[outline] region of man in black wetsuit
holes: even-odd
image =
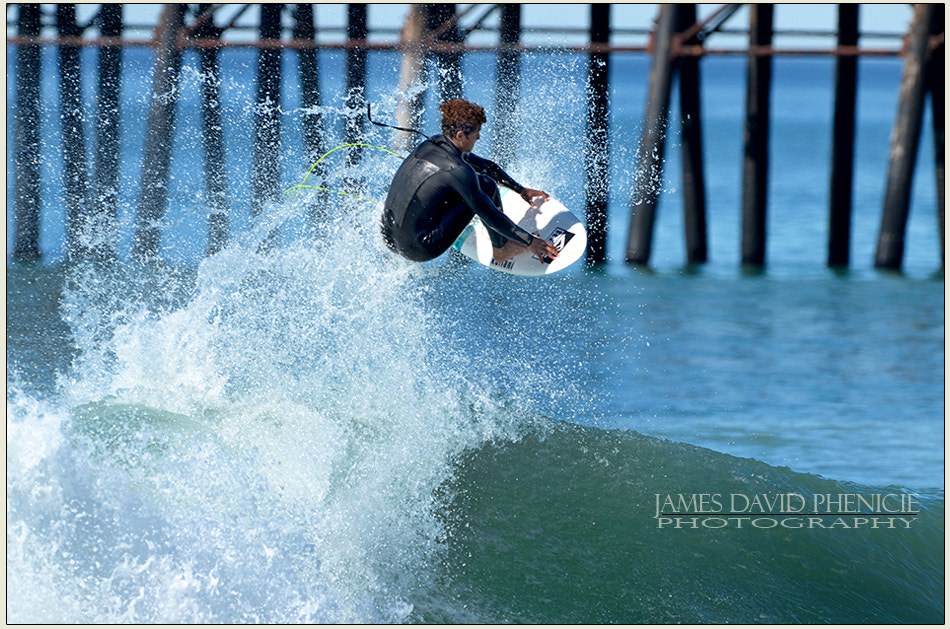
[[[486,118],[482,107],[460,99],[453,99],[441,104],[443,134],[426,139],[407,157],[394,176],[385,204],[381,222],[384,239],[389,248],[412,261],[429,261],[447,250],[470,222],[474,215],[478,215],[491,234],[495,261],[500,263],[522,253],[531,252],[543,260],[557,258],[558,251],[552,244],[535,237],[513,223],[501,210],[501,199],[497,184],[510,188],[534,206],[534,197],[549,198],[546,193],[520,185],[494,162],[471,154]]]

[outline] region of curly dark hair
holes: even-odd
[[[452,99],[442,103],[439,108],[442,113],[442,133],[450,137],[459,131],[463,131],[467,135],[473,132],[479,126],[487,121],[484,108],[476,104],[460,99]]]

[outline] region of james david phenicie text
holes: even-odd
[[[857,493],[820,493],[808,496],[797,493],[763,494],[716,493],[687,494],[655,494],[655,519],[659,528],[678,529],[759,528],[814,529],[909,528],[919,515],[918,494],[888,493],[861,494]]]

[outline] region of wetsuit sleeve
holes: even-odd
[[[525,187],[518,183],[497,164],[492,161],[470,153],[466,157],[466,161],[478,172],[486,175],[490,177],[498,183],[520,194],[524,191]]]
[[[466,205],[474,211],[488,228],[504,237],[529,246],[533,239],[532,235],[519,227],[497,208],[491,198],[479,188],[475,172],[469,168],[462,167],[454,169],[451,174],[451,185],[461,196]]]

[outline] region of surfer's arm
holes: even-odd
[[[470,153],[465,156],[466,161],[471,165],[476,172],[489,176],[497,183],[506,187],[520,194],[525,190],[525,187],[518,183],[497,164],[490,160],[481,157],[472,153]]]
[[[479,188],[475,173],[471,169],[459,168],[452,172],[451,185],[461,196],[466,205],[482,220],[486,227],[510,240],[517,242],[525,246],[529,246],[535,238],[528,232],[520,228],[503,213],[486,193]]]
[[[476,204],[471,206],[479,217],[488,228],[509,239],[517,242],[528,247],[535,238],[528,232],[520,228],[496,207],[488,195],[479,190],[474,196]]]
[[[471,153],[466,156],[466,160],[477,172],[489,176],[499,184],[504,186],[512,190],[518,194],[533,207],[537,207],[534,201],[535,198],[540,197],[547,201],[550,196],[544,191],[525,187],[517,182],[497,164],[492,161]]]
[[[463,169],[456,169],[459,177],[455,179],[456,188],[461,194],[466,203],[479,217],[487,228],[507,238],[510,242],[506,246],[516,243],[525,249],[532,252],[540,259],[546,263],[558,256],[559,252],[554,245],[531,234],[514,223],[497,207],[489,196],[479,188],[474,170],[469,169],[465,175]]]

